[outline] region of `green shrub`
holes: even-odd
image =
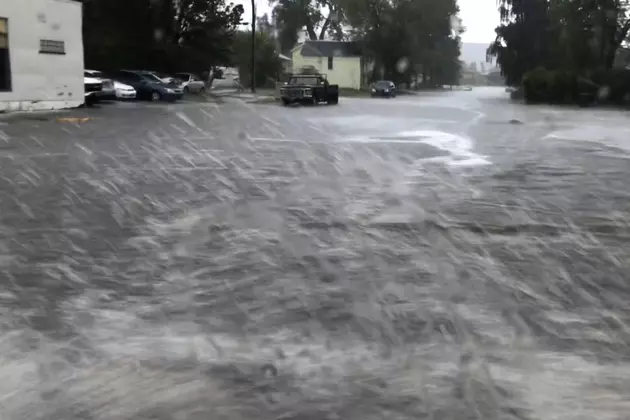
[[[602,70],[597,70],[591,73],[590,77],[593,82],[602,88],[604,95],[600,98],[601,102],[619,105],[624,103],[630,93],[630,70],[621,68],[614,68],[616,69]]]
[[[570,71],[555,71],[551,73],[552,85],[551,89],[552,91],[551,99],[553,103],[567,104],[576,103],[580,95],[579,78],[577,74]]]
[[[525,99],[529,103],[575,104],[585,104],[592,103],[596,98],[599,85],[588,78],[580,76],[575,72],[563,70],[547,70],[543,68],[538,68],[525,74],[523,80],[523,86]]]
[[[542,67],[540,67],[526,73],[523,78],[523,91],[525,99],[528,103],[535,103],[548,102],[550,93],[551,83],[549,71]]]
[[[618,105],[629,105],[630,97],[630,69],[603,69],[591,71],[582,75],[575,72],[562,70],[550,70],[540,67],[528,72],[524,75],[522,85],[524,97],[528,103],[577,104],[585,106],[594,102]]]
[[[514,100],[520,100],[524,99],[524,91],[523,87],[518,87],[520,88],[513,89],[509,91],[510,95],[510,98]]]

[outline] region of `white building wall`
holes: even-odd
[[[0,111],[45,110],[80,106],[84,100],[83,67],[82,14],[81,4],[70,0],[0,0],[0,18],[8,18],[9,46],[11,73],[11,92],[0,91]],[[41,39],[65,42],[65,55],[43,54],[39,52]]]

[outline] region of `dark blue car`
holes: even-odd
[[[184,93],[180,87],[173,86],[165,83],[152,73],[147,71],[127,70],[119,70],[111,74],[112,79],[131,86],[136,90],[138,99],[154,101],[168,101],[172,102],[182,98]]]
[[[373,84],[371,88],[371,97],[385,97],[389,98],[392,97],[396,97],[397,91],[396,93],[396,88],[395,84],[391,81],[386,80],[382,80]]]

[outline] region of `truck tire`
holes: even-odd
[[[327,105],[337,105],[338,103],[338,96],[334,96],[329,98],[327,103],[329,104]]]
[[[288,99],[284,98],[281,98],[282,105],[284,106],[288,106],[289,104],[289,103]]]

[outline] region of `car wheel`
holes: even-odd
[[[189,93],[190,91],[188,86],[185,86],[183,90],[185,94],[186,93]]]
[[[162,95],[157,91],[153,91],[151,94],[151,98],[150,96],[151,101],[159,101],[162,99]]]

